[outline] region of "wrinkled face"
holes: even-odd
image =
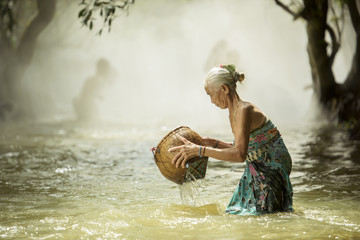
[[[226,91],[223,86],[217,87],[212,86],[207,83],[205,83],[204,87],[206,92],[209,96],[211,98],[211,102],[221,109],[225,109],[228,107],[227,96]]]

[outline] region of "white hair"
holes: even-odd
[[[209,72],[205,80],[204,84],[209,86],[218,87],[223,86],[221,85],[226,84],[228,86],[230,91],[230,95],[233,96],[234,94],[238,97],[237,93],[236,92],[236,84],[239,80],[240,84],[245,78],[245,77],[244,73],[239,73],[235,71],[233,76],[230,72],[230,71],[223,67],[213,67]]]
[[[226,84],[228,85],[234,82],[234,80],[229,71],[226,69],[219,67],[213,67],[209,72],[205,80],[206,83],[212,86],[218,87],[224,84]]]

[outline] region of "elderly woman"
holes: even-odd
[[[213,138],[203,137],[204,142],[204,146],[200,146],[193,143],[184,138],[180,137],[184,144],[177,147],[170,148],[169,151],[176,151],[177,153],[171,162],[178,167],[185,167],[188,160],[196,156],[205,156],[224,161],[235,162],[246,162],[246,167],[243,175],[226,210],[226,213],[244,215],[258,215],[268,213],[283,211],[293,211],[292,204],[292,186],[289,177],[292,165],[291,157],[277,128],[266,116],[260,109],[253,104],[245,101],[240,98],[236,91],[237,81],[242,82],[245,77],[243,73],[238,73],[235,69],[235,65],[227,65],[225,66],[215,67],[210,70],[204,84],[205,91],[210,97],[213,104],[222,109],[228,109],[229,113],[229,118],[234,138],[234,143],[227,143]]]

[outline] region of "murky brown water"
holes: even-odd
[[[116,126],[98,129],[79,127],[68,125],[46,125],[2,126],[0,140],[0,238],[9,239],[360,239],[360,214],[358,210],[360,191],[360,143],[348,141],[344,132],[328,127],[314,129],[296,128],[281,131],[293,158],[293,170],[291,176],[294,189],[294,213],[283,213],[261,216],[233,216],[223,213],[243,172],[243,164],[233,164],[210,159],[206,179],[200,183],[197,197],[190,203],[181,201],[178,186],[162,177],[153,160],[149,148],[155,145],[170,130],[160,127],[146,130],[139,128]],[[203,134],[211,135],[214,129],[201,129]],[[217,133],[217,137],[231,139],[230,135]]]

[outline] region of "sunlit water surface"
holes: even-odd
[[[236,216],[225,214],[225,209],[244,170],[244,164],[233,164],[210,159],[206,179],[193,186],[185,186],[185,190],[195,192],[197,197],[181,196],[179,187],[162,176],[154,162],[150,147],[155,146],[166,133],[171,130],[165,127],[154,127],[150,129],[121,126],[110,126],[100,128],[79,126],[68,124],[23,125],[1,126],[0,147],[0,238],[9,239],[360,239],[360,215],[359,210],[360,182],[360,143],[347,140],[345,133],[332,127],[283,129],[282,134],[293,158],[293,169],[291,175],[294,191],[294,213],[283,213],[260,216]],[[211,135],[231,141],[230,131],[226,127],[218,133],[212,128],[198,130],[200,134]]]

